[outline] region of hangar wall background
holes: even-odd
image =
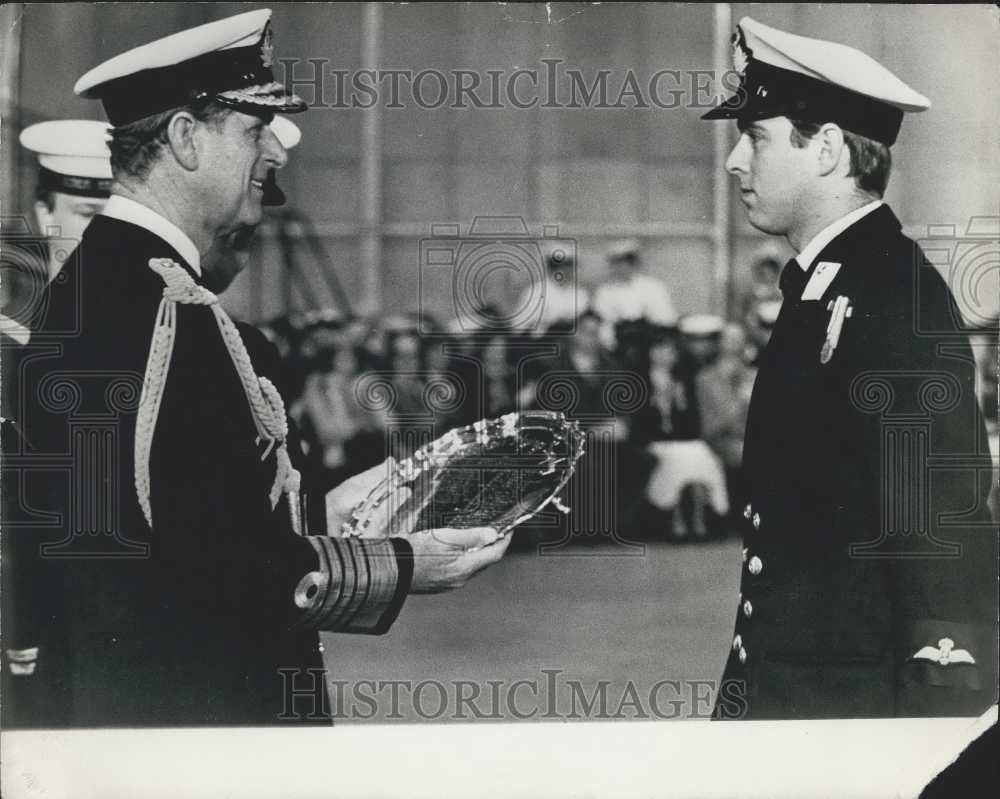
[[[437,222],[468,224],[477,216],[520,216],[534,233],[549,224],[578,242],[583,283],[600,280],[603,270],[602,250],[613,238],[639,234],[645,243],[647,268],[667,281],[682,311],[725,311],[728,270],[737,289],[754,254],[764,247],[784,255],[783,243],[764,238],[747,226],[739,201],[724,189],[714,125],[700,121],[701,108],[491,109],[421,108],[410,102],[403,108],[367,110],[317,107],[297,119],[305,135],[280,178],[291,205],[311,219],[356,309],[389,312],[417,309],[420,242]],[[1000,153],[995,146],[1000,94],[994,74],[999,12],[992,6],[668,4],[437,4],[302,4],[275,6],[275,41],[278,58],[299,57],[295,78],[310,76],[309,59],[324,59],[328,69],[488,70],[545,69],[541,59],[562,59],[562,69],[577,68],[591,81],[599,69],[611,70],[609,85],[618,88],[628,70],[645,80],[659,70],[681,70],[682,81],[661,84],[668,89],[689,86],[690,70],[708,70],[729,45],[717,35],[719,18],[736,22],[745,14],[786,30],[850,43],[868,52],[933,100],[931,111],[908,118],[894,151],[895,167],[887,198],[912,233],[932,224],[951,224],[963,233],[972,217],[1000,217]],[[20,37],[20,63],[16,81],[5,75],[4,163],[16,165],[6,184],[4,214],[30,211],[34,168],[16,144],[16,132],[32,122],[59,117],[102,118],[98,104],[72,96],[74,80],[99,61],[158,36],[262,4],[25,4],[6,7]],[[264,231],[252,270],[240,277],[225,298],[231,311],[254,322],[282,312],[287,301],[300,308],[334,303],[317,278],[287,295],[277,242]],[[425,286],[423,303],[445,319],[455,312],[449,291]],[[489,291],[512,297],[527,278],[510,272]],[[982,296],[998,296],[994,271]],[[307,272],[322,268],[303,250]],[[733,126],[725,126],[722,146],[733,141]]]

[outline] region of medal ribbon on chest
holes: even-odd
[[[831,314],[826,333],[826,337],[821,350],[820,359],[821,364],[826,364],[830,361],[839,342],[845,320],[852,316],[853,310],[848,297],[841,295],[830,301],[827,307]]]

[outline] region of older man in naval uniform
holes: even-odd
[[[38,550],[45,561],[48,621],[62,631],[67,679],[60,696],[72,726],[330,723],[318,631],[381,633],[393,623],[407,593],[453,589],[502,556],[508,541],[489,528],[423,531],[404,538],[345,539],[296,527],[291,510],[300,480],[286,448],[287,424],[280,393],[259,375],[241,335],[209,289],[215,258],[206,257],[217,240],[260,221],[268,171],[284,166],[288,154],[268,124],[273,114],[305,110],[303,102],[274,81],[270,10],[258,10],[194,28],[121,54],[90,71],[77,82],[76,93],[101,100],[112,126],[113,196],[87,229],[66,283],[52,287],[48,314],[40,336],[52,341],[58,352],[30,376],[37,403],[26,422],[35,448],[74,460],[70,469],[46,475],[57,520]],[[336,533],[344,510],[363,497],[370,485],[355,482],[332,496],[327,529]]]
[[[762,357],[749,411],[743,467],[746,495],[742,591],[734,600],[737,619],[715,717],[752,719],[974,715],[996,701],[997,532],[987,510],[990,459],[974,389],[974,359],[949,288],[882,199],[891,169],[891,148],[905,112],[926,110],[929,102],[868,56],[850,47],[782,32],[745,17],[734,36],[735,66],[742,79],[737,94],[704,116],[737,121],[740,136],[725,166],[736,179],[751,224],[764,232],[785,237],[798,254],[781,272],[782,309]]]

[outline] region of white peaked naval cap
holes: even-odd
[[[35,153],[39,164],[39,179],[42,187],[53,191],[90,196],[107,196],[110,191],[112,174],[108,144],[111,131],[106,123],[89,120],[47,120],[22,130],[19,140],[24,148]]]
[[[792,34],[743,17],[733,37],[734,68],[740,76],[740,85],[735,95],[704,115],[704,119],[735,119],[747,121],[778,116],[817,122],[834,122],[847,130],[889,145],[895,143],[904,113],[923,111],[930,107],[930,101],[910,87],[876,60],[855,48],[839,43]]]
[[[118,126],[197,101],[214,100],[249,113],[288,113],[306,110],[305,103],[275,80],[272,68],[275,58],[269,8],[240,14],[185,30],[124,52],[90,70],[77,81],[73,91],[84,97],[101,99],[111,124]]]

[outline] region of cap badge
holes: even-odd
[[[261,54],[260,52],[262,66],[268,68],[272,67],[274,55],[274,50],[272,41],[273,33],[269,22],[266,24],[261,43]]]
[[[733,44],[733,62],[734,70],[742,77],[745,73],[752,53],[746,45],[745,39],[742,29],[737,26],[737,32],[733,34],[732,40]]]

